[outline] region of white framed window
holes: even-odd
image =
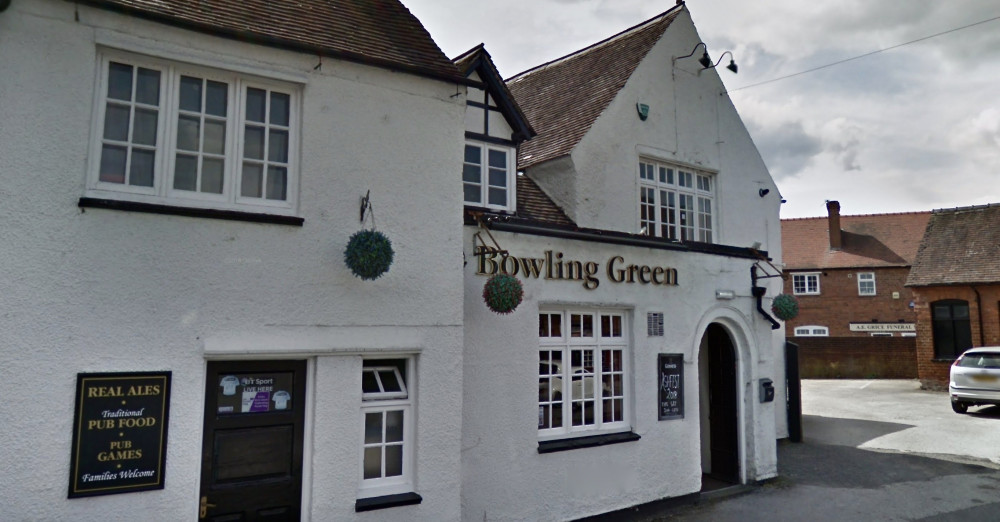
[[[816,295],[820,294],[820,273],[796,273],[792,275],[793,289],[793,294],[798,295]]]
[[[412,358],[395,359],[364,359],[362,369],[361,440],[359,498],[413,492],[414,433],[412,392],[414,379]]]
[[[515,200],[514,153],[512,147],[468,141],[465,145],[462,176],[464,199],[465,204],[499,210],[515,211]]]
[[[829,336],[829,328],[824,326],[808,325],[810,326],[803,326],[795,327],[794,334],[797,337],[825,337]]]
[[[539,312],[539,373],[538,432],[541,440],[605,433],[630,430],[629,417],[628,360],[629,342],[626,330],[626,316],[624,312],[609,310],[555,310]]]
[[[872,272],[857,273],[858,293],[861,296],[872,296],[876,295],[875,274]]]
[[[227,71],[106,50],[101,53],[98,89],[95,100],[95,122],[87,188],[87,196],[165,205],[286,214],[296,212],[298,184],[297,161],[300,86]]]
[[[644,160],[639,161],[639,210],[640,230],[647,235],[684,241],[714,242],[714,177],[706,173],[696,172],[686,168]]]

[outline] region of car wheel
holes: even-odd
[[[964,414],[967,412],[968,407],[965,403],[958,401],[951,401],[951,407],[955,413]]]

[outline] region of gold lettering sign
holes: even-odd
[[[547,249],[540,258],[518,257],[491,247],[481,246],[474,251],[477,258],[477,275],[489,276],[503,274],[536,279],[578,281],[588,290],[593,290],[599,287],[601,281],[598,277],[600,266],[598,262],[566,259],[562,253]],[[658,266],[641,265],[627,262],[623,256],[617,255],[611,257],[606,264],[605,274],[608,280],[614,283],[621,283],[660,286],[678,286],[678,273],[675,268]]]

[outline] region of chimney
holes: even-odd
[[[827,201],[829,233],[830,248],[833,250],[837,250],[841,249],[842,243],[842,238],[840,222],[840,205],[838,201]]]

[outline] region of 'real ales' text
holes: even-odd
[[[480,246],[476,248],[477,266],[477,275],[490,276],[500,274],[530,278],[552,280],[579,281],[588,290],[595,290],[600,284],[601,265],[597,262],[566,259],[561,252],[546,250],[541,257],[517,257],[496,248]],[[678,286],[678,273],[675,268],[643,265],[626,262],[624,256],[616,255],[607,260],[603,273],[612,283],[635,283],[644,285],[667,286]]]

